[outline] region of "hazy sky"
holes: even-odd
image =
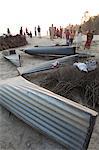
[[[13,30],[15,30],[21,26],[19,25],[25,26],[23,27],[27,26],[31,28],[32,31],[32,25],[34,29],[34,26],[40,24],[43,28],[53,23],[55,25],[66,25],[70,23],[74,24],[76,23],[80,23],[81,19],[81,18],[86,10],[88,10],[92,16],[93,15],[99,14],[99,0],[0,0],[0,32],[5,30],[3,29],[8,26],[13,27]]]

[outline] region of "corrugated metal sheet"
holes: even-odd
[[[20,55],[15,52],[17,51],[13,50],[7,50],[2,53],[4,58],[5,58],[15,65],[15,66],[20,67],[21,63],[20,65]]]
[[[61,65],[65,63],[69,64],[73,64],[73,62],[75,62],[77,60],[78,56],[78,54],[70,56],[65,56],[65,57],[52,60],[45,62],[35,66],[21,67],[17,68],[20,74],[21,75],[31,73],[39,72],[40,71],[44,71],[50,69],[52,69],[52,64],[57,61],[58,63],[59,61],[59,65]]]
[[[19,55],[17,54],[11,54],[13,55],[5,56],[3,57],[9,60],[9,61],[15,65],[15,66],[20,67],[20,62]]]
[[[37,129],[41,132],[46,134],[48,135],[59,142],[65,146],[70,150],[86,150],[88,145],[93,128],[97,114],[96,112],[76,103],[58,95],[51,92],[34,84],[29,82],[23,78],[19,76],[5,81],[0,81],[0,104],[2,105],[17,116],[28,124]]]

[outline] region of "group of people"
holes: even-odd
[[[53,40],[55,38],[59,38],[57,37],[62,38],[63,38],[65,34],[66,40],[66,45],[72,45],[73,43],[74,38],[75,34],[75,30],[71,30],[67,29],[64,30],[60,25],[60,28],[57,28],[53,26],[53,23],[51,27],[49,27],[49,29],[50,39]]]
[[[68,46],[73,44],[73,42],[75,35],[75,30],[73,30],[65,29],[66,42],[67,47]]]
[[[20,35],[22,35],[26,36],[27,34],[31,39],[32,37],[32,32],[30,30],[30,33],[26,27],[25,32],[23,32],[23,28],[21,26],[20,31]],[[41,28],[38,24],[38,27],[35,27],[34,30],[35,38],[36,36],[41,37]]]
[[[50,40],[51,39],[58,38],[58,37],[62,38],[63,29],[60,25],[60,29],[53,26],[53,23],[51,27],[49,27]]]
[[[27,28],[26,27],[24,34],[24,36],[28,35],[31,39],[32,37],[32,32],[30,31],[29,33]]]
[[[84,47],[84,49],[90,49],[91,44],[93,39],[94,33],[94,31],[89,30],[85,33],[82,32],[82,29],[80,25],[78,29],[79,30],[76,30],[72,28],[68,29],[68,28],[63,29],[60,25],[60,28],[59,29],[53,26],[53,23],[51,27],[49,27],[49,31],[50,39],[52,40],[59,37],[60,38],[61,38],[65,37],[66,39],[66,45],[68,46],[73,44],[74,38],[76,39],[76,45],[78,49],[79,49],[82,44],[83,40],[82,38],[84,34],[85,36],[86,34],[86,41]]]
[[[25,31],[24,31],[22,26],[21,25],[19,32],[20,35],[22,36],[22,35],[26,36],[26,35],[30,37],[31,39],[32,37],[32,32],[27,30],[29,29],[26,27]],[[41,27],[38,25],[39,26],[34,28],[34,34],[36,38],[37,36],[41,38]],[[9,27],[8,29],[7,27],[7,36],[10,36],[11,34]]]
[[[27,34],[31,39],[32,37],[32,32],[30,30],[30,33],[26,27],[25,32],[23,32],[23,28],[21,26],[20,31],[20,35],[22,35],[26,36]]]
[[[63,33],[65,36],[66,40],[66,44],[67,46],[72,45],[75,37],[76,37],[76,40],[77,48],[81,48],[80,47],[82,44],[82,40],[83,42],[82,37],[83,33],[82,32],[81,25],[78,30],[79,31],[77,31],[73,29],[66,29],[65,27],[65,31],[60,25],[60,28],[57,28],[53,26],[53,23],[51,27],[49,27],[49,31],[50,39],[53,40],[55,38],[59,38],[57,37],[62,38],[63,38]],[[86,43],[85,41],[84,49],[90,49],[91,44],[93,39],[94,33],[94,31],[88,30],[86,34]],[[20,35],[24,35],[24,36],[28,35],[31,39],[32,38],[32,34],[31,30],[30,33],[26,27],[25,32],[23,32],[23,28],[21,26],[20,31]],[[41,27],[38,25],[39,26],[34,28],[34,33],[35,37],[41,37]],[[10,36],[11,34],[10,30],[11,29],[7,28],[7,35]]]
[[[63,29],[60,25],[60,29],[53,26],[53,23],[51,27],[49,27],[49,31],[50,39],[53,40],[54,38],[58,38],[58,37],[62,38],[63,34],[62,36],[63,32]]]
[[[89,29],[86,33],[83,34],[86,35],[86,41],[84,45],[84,49],[90,49],[91,44],[94,36],[94,31]],[[81,44],[82,46],[82,40],[83,42],[82,37],[83,33],[82,32],[81,25],[78,30],[77,39],[77,47],[79,48]]]
[[[41,37],[41,27],[38,25],[39,26],[34,28],[35,36],[35,38],[38,34],[38,37]]]

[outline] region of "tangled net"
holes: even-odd
[[[97,69],[93,71],[86,73],[79,71],[78,69],[68,65],[69,66],[67,66],[53,70],[46,75],[46,77],[41,80],[40,83],[41,86],[50,90],[53,91],[53,92],[65,97],[82,104],[83,105],[87,106],[91,108],[95,108],[95,107],[99,102],[99,77],[99,67],[97,67]]]

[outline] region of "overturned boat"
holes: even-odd
[[[36,85],[32,83],[31,83],[20,76],[10,79],[2,81],[1,79],[0,84],[0,104],[17,116],[19,118],[28,124],[42,133],[47,135],[62,144],[70,150],[87,150],[87,149],[93,129],[97,115],[97,112],[94,111],[77,103],[56,94]]]
[[[22,50],[24,51],[24,52],[29,54],[32,55],[38,55],[42,54],[53,55],[74,55],[76,52],[75,53],[76,47],[70,46],[49,46],[51,47],[47,46],[45,47],[36,47]]]
[[[17,51],[13,50],[8,50],[10,51],[4,51],[3,54],[4,59],[5,58],[15,65],[15,66],[20,67],[21,65],[20,59],[20,55],[15,52]]]

